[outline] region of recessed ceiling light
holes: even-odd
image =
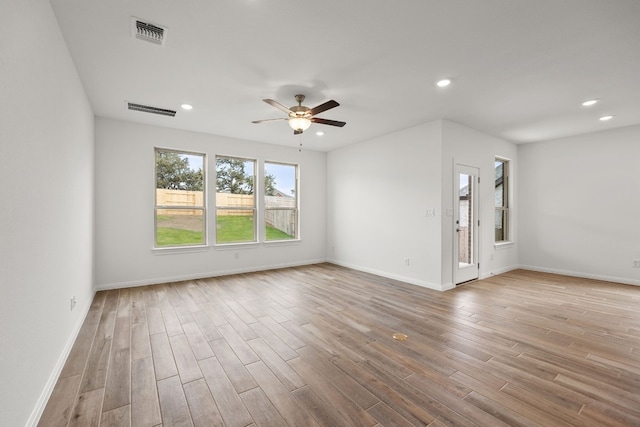
[[[320,131],[316,132],[316,135],[319,136],[323,136],[324,134],[324,132],[323,131]]]
[[[445,87],[451,84],[451,80],[449,79],[444,79],[440,80],[435,84],[439,87]]]
[[[598,119],[601,121],[607,121],[612,119],[614,117],[610,115],[606,115],[608,116],[603,116]]]
[[[189,104],[182,104],[181,107],[185,110],[192,110],[193,108],[193,106]]]
[[[582,106],[584,106],[586,107],[595,105],[598,101],[598,99],[592,99],[590,100],[589,100],[582,102]]]

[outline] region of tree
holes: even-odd
[[[204,175],[202,169],[195,170],[190,167],[189,163],[189,159],[186,155],[169,151],[158,151],[156,158],[156,187],[164,189],[172,189],[196,191],[203,191],[203,183]]]
[[[269,173],[265,173],[265,195],[270,196],[275,196],[276,192],[276,188],[275,187],[276,183],[275,176]]]
[[[216,161],[216,191],[234,194],[254,194],[254,176],[246,174],[245,167],[246,161],[241,159],[225,158],[218,158]],[[271,196],[275,195],[276,190],[275,186],[276,182],[275,176],[266,172],[265,179],[265,195]]]
[[[224,158],[218,158],[216,161],[216,191],[234,194],[254,194],[254,181],[253,176],[247,176],[245,170],[245,161],[240,159]]]

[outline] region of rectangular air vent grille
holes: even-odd
[[[164,46],[166,41],[167,29],[147,22],[142,21],[136,18],[132,18],[132,35],[137,39],[153,43],[157,45]]]
[[[167,116],[173,117],[177,114],[175,110],[165,109],[133,103],[127,102],[128,109],[131,110],[149,113]]]

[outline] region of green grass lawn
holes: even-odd
[[[254,241],[254,222],[252,216],[240,216],[222,215],[217,217],[216,243],[247,242]]]
[[[157,246],[168,246],[191,245],[203,244],[203,232],[172,228],[158,227],[157,232]]]
[[[217,219],[216,243],[250,242],[255,240],[253,218],[249,216],[219,216]],[[164,246],[195,245],[203,243],[203,237],[202,232],[166,227],[158,227],[157,232],[157,246]],[[287,240],[294,239],[294,236],[289,235],[278,229],[268,226],[266,228],[266,240]]]
[[[296,238],[276,228],[267,225],[266,228],[266,240],[288,240]]]
[[[249,216],[218,216],[217,221],[217,243],[245,242],[250,241],[254,241],[253,226],[253,217]],[[266,225],[266,240],[282,240],[293,239],[294,237],[280,230]]]

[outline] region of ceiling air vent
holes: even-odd
[[[164,46],[166,41],[167,33],[167,28],[161,27],[132,17],[132,36],[140,40],[146,41],[157,45]]]
[[[174,110],[165,109],[139,104],[127,102],[127,108],[130,110],[143,112],[161,115],[173,117],[176,115],[176,111]]]

